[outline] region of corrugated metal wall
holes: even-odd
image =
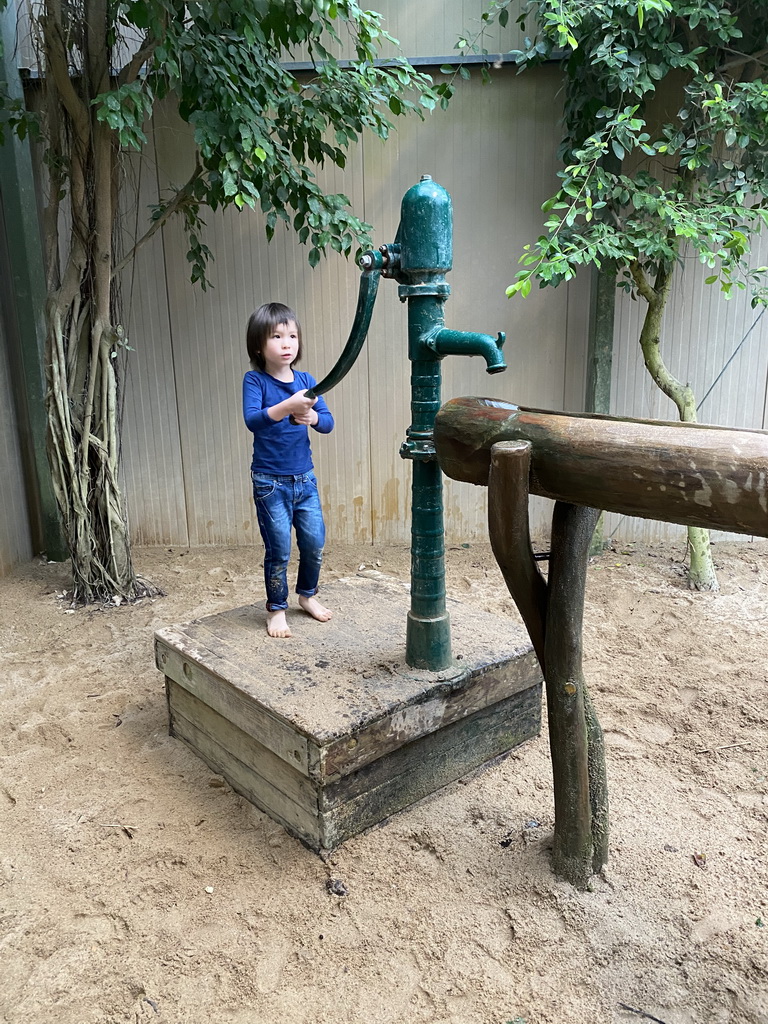
[[[468,43],[468,53],[484,50],[490,55],[506,53],[519,46],[522,34],[515,23],[516,12],[521,7],[521,0],[511,6],[509,23],[503,28],[497,23],[487,26],[480,17],[490,6],[487,0],[395,0],[377,0],[374,8],[381,16],[382,28],[400,43],[398,47],[380,38],[380,52],[383,57],[406,54],[410,58],[449,58],[457,54],[456,44],[462,36]],[[353,56],[348,33],[337,23],[342,45],[329,45],[329,49],[341,56]],[[295,60],[308,59],[309,49],[299,48],[286,55],[286,59]]]
[[[213,289],[205,292],[189,283],[184,240],[179,224],[168,225],[123,277],[131,345],[125,400],[125,468],[133,534],[140,543],[243,544],[257,539],[248,472],[250,436],[241,422],[240,387],[245,369],[244,327],[251,310],[262,301],[280,300],[296,307],[303,322],[306,345],[304,366],[320,378],[333,364],[347,338],[356,305],[359,270],[334,253],[313,272],[292,232],[279,230],[271,246],[265,243],[261,214],[233,211],[209,216],[208,240],[217,257],[212,269]],[[453,293],[446,307],[446,323],[455,328],[507,333],[507,374],[488,377],[481,360],[453,357],[444,360],[444,397],[472,392],[558,409],[583,407],[587,313],[586,282],[511,305],[504,295],[522,245],[539,227],[539,206],[554,187],[558,77],[555,69],[519,78],[511,67],[496,76],[493,86],[482,87],[479,72],[461,85],[449,111],[402,123],[387,144],[368,138],[352,152],[347,171],[329,170],[321,178],[324,188],[348,193],[355,211],[375,226],[377,244],[395,239],[402,194],[426,172],[452,192],[455,211]],[[346,541],[407,541],[410,468],[397,453],[410,419],[405,306],[398,301],[394,282],[382,281],[369,339],[357,366],[328,397],[338,423],[334,434],[313,440],[330,537]],[[135,163],[131,170],[141,185],[140,212],[165,186],[184,182],[193,155],[187,128],[167,113],[154,126],[155,163]],[[446,527],[450,542],[485,535],[485,490],[448,483]]]
[[[303,320],[306,346],[304,366],[319,378],[333,365],[352,324],[359,278],[357,269],[333,253],[313,272],[292,233],[280,230],[268,247],[259,213],[208,214],[208,240],[216,255],[211,292],[189,285],[185,241],[178,224],[170,223],[143,249],[121,279],[130,341],[123,392],[124,470],[133,537],[140,544],[258,544],[248,476],[250,437],[240,418],[240,386],[247,365],[243,328],[253,307],[272,298],[294,304]],[[448,112],[438,111],[423,123],[405,119],[387,144],[368,137],[352,151],[345,173],[329,168],[319,179],[326,190],[347,192],[355,212],[374,225],[377,244],[395,239],[401,196],[424,173],[430,173],[453,195],[455,257],[445,321],[451,328],[507,332],[507,373],[489,378],[480,360],[450,357],[444,361],[444,398],[472,392],[545,408],[579,411],[583,408],[589,280],[508,302],[503,289],[513,279],[521,247],[541,230],[540,204],[555,188],[559,76],[554,67],[519,77],[508,66],[495,74],[493,86],[482,87],[479,72],[460,85]],[[396,454],[410,420],[405,307],[398,302],[394,282],[382,281],[369,339],[354,370],[328,397],[338,424],[333,434],[313,440],[330,537],[343,541],[408,542],[410,467]],[[669,315],[669,363],[703,395],[757,316],[740,297],[723,305],[694,260],[677,281]],[[376,6],[409,57],[449,57],[460,32],[478,30],[485,0],[425,1],[379,0]],[[147,151],[125,165],[138,191],[138,203],[126,196],[124,225],[127,235],[143,230],[147,209],[168,186],[184,183],[194,153],[188,129],[167,109],[158,112]],[[767,316],[757,326],[702,409],[701,420],[766,427]],[[618,415],[674,417],[674,409],[651,388],[636,346],[642,304],[621,301],[616,323],[612,412]],[[485,536],[485,491],[448,481],[446,485],[446,527],[449,544]],[[675,527],[612,517],[607,526],[619,538],[670,536]],[[511,25],[481,41],[489,52],[505,52],[516,44],[516,28]],[[534,499],[533,527],[541,533],[549,522],[549,503]],[[694,355],[706,343],[707,357],[698,367]]]
[[[703,280],[712,272],[702,266],[694,254],[677,270],[664,322],[661,349],[668,367],[680,381],[690,384],[697,399],[699,422],[754,429],[768,429],[768,317],[761,308],[751,309],[748,295],[738,291],[726,302],[718,286],[707,286]],[[633,301],[622,293],[617,305],[614,344],[611,414],[673,421],[678,418],[676,407],[653,383],[644,366],[638,340],[647,305],[643,300]],[[606,517],[606,534],[625,540],[651,540],[684,538],[684,527],[612,515]],[[754,265],[768,265],[768,236],[755,243]],[[738,535],[713,532],[713,538],[745,539]]]

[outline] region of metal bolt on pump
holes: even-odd
[[[434,419],[441,404],[441,359],[448,354],[484,356],[489,374],[506,369],[501,349],[506,336],[448,330],[444,325],[444,304],[451,291],[444,274],[452,268],[452,206],[450,194],[427,174],[405,193],[401,205],[401,218],[395,242],[364,254],[359,262],[363,272],[355,320],[347,345],[333,370],[312,391],[320,395],[344,376],[355,360],[367,334],[380,275],[397,280],[400,300],[408,303],[408,355],[411,362],[411,422],[399,455],[413,461],[412,491],[411,604],[407,619],[406,663],[413,668],[441,671],[451,666],[450,618],[446,609],[442,475],[436,459],[433,438]]]

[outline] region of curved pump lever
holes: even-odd
[[[308,397],[313,398],[325,393],[341,381],[353,366],[357,358],[368,333],[379,282],[384,260],[380,252],[369,252],[361,258],[360,263],[364,268],[361,278],[354,321],[345,347],[334,366],[325,377],[306,393]]]

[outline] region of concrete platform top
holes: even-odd
[[[159,630],[156,635],[157,666],[185,686],[197,671],[212,676],[236,690],[239,705],[252,703],[319,746],[356,734],[382,719],[389,720],[389,732],[399,713],[409,720],[409,730],[430,729],[429,717],[444,714],[446,702],[465,704],[462,715],[539,682],[541,676],[526,633],[515,621],[478,610],[466,602],[449,600],[454,666],[440,673],[411,669],[404,661],[406,620],[409,603],[408,585],[399,580],[381,574],[343,578],[323,586],[322,599],[335,612],[332,621],[320,624],[299,610],[289,611],[288,620],[294,635],[286,640],[266,636],[264,607],[246,606]]]

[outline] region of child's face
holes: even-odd
[[[263,349],[265,368],[270,375],[280,377],[297,357],[299,345],[298,330],[295,322],[290,321],[284,324],[278,324],[267,339]]]

